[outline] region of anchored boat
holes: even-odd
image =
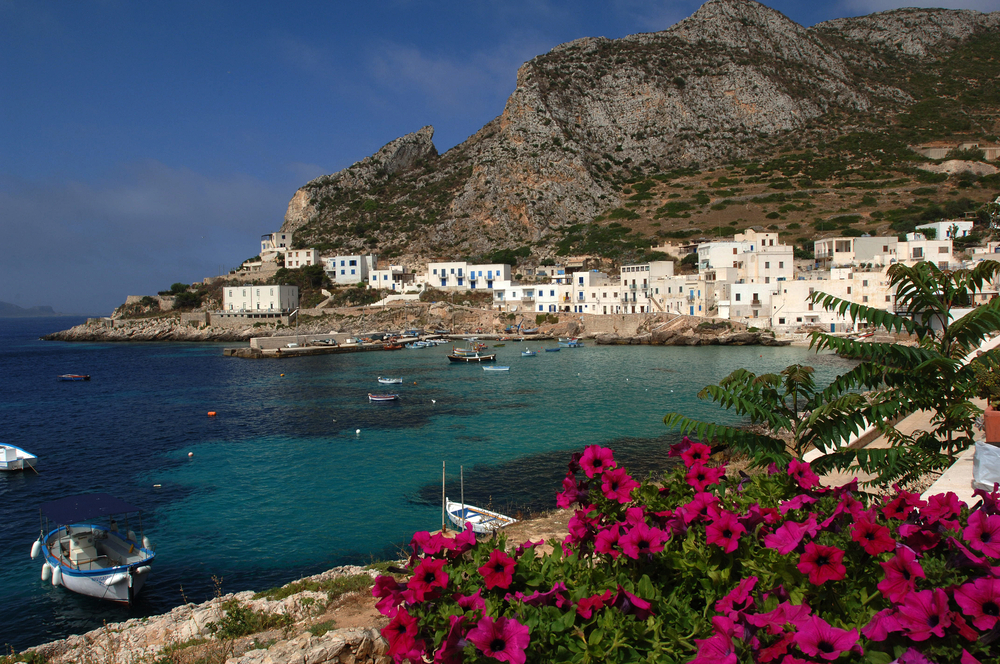
[[[379,376],[377,381],[381,384],[402,384],[402,377],[394,378],[384,378]]]
[[[510,372],[510,366],[495,365],[497,366],[486,366],[482,367],[484,371],[491,372]]]
[[[31,549],[31,558],[45,557],[41,573],[42,580],[81,594],[131,605],[149,576],[155,554],[149,541],[142,533],[141,517],[138,521],[139,537],[128,525],[129,514],[140,515],[140,509],[105,493],[94,493],[65,498],[42,505],[42,533]],[[125,533],[120,531],[114,515],[123,515]],[[108,526],[89,522],[98,519],[108,519]]]
[[[481,355],[475,354],[477,355],[447,355],[448,359],[452,362],[480,363],[485,362],[493,362],[496,358],[496,354]]]
[[[59,375],[58,378],[61,381],[90,381],[90,375],[70,374]]]
[[[22,470],[28,468],[34,469],[37,459],[36,455],[30,453],[16,446],[3,444],[5,445],[0,445],[0,471],[11,471]]]
[[[399,399],[399,394],[375,394],[369,393],[368,396],[370,402],[383,402],[394,401]]]

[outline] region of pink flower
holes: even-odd
[[[898,497],[886,505],[882,511],[886,518],[892,518],[901,520],[905,520],[914,509],[925,507],[927,503],[920,499],[919,495],[901,490],[897,484],[893,486],[899,493]]]
[[[407,586],[407,600],[414,602],[422,602],[433,594],[436,588],[444,589],[448,586],[449,576],[442,568],[447,564],[447,560],[426,558],[415,568]]]
[[[717,506],[720,500],[712,494],[704,492],[700,492],[695,494],[694,498],[688,503],[679,507],[678,510],[683,519],[685,524],[689,524],[696,519],[707,516],[710,508]]]
[[[716,484],[725,474],[725,470],[721,467],[717,468],[710,467],[703,464],[694,464],[688,471],[686,475],[686,482],[698,492],[702,492],[709,486]]]
[[[459,606],[465,610],[479,611],[481,614],[486,612],[485,602],[481,596],[482,589],[478,588],[474,594],[468,595],[454,594],[453,598]]]
[[[609,500],[615,500],[622,504],[628,504],[631,500],[631,492],[640,486],[639,482],[635,481],[623,468],[616,468],[603,473],[602,491],[605,497]]]
[[[869,622],[862,630],[862,635],[873,641],[885,641],[890,633],[901,631],[902,627],[896,617],[896,613],[895,609],[883,609],[874,615]]]
[[[610,603],[612,598],[612,592],[610,589],[601,594],[598,594],[579,600],[576,610],[578,614],[585,619],[591,619],[593,611],[602,608]]]
[[[858,543],[870,556],[894,550],[896,543],[891,536],[889,529],[864,517],[855,522],[851,529],[852,540]]]
[[[792,499],[785,501],[779,506],[780,512],[784,516],[788,511],[801,509],[806,505],[811,504],[816,502],[816,498],[804,494],[800,494]]]
[[[731,553],[738,548],[740,536],[746,532],[745,527],[741,525],[735,515],[724,510],[717,519],[706,527],[706,539],[708,543],[719,546],[727,553]]]
[[[764,648],[759,649],[756,654],[756,661],[765,664],[769,663],[786,654],[789,647],[794,641],[795,633],[781,633],[781,638],[770,645]]]
[[[584,503],[587,499],[587,492],[583,484],[578,485],[572,475],[564,478],[562,484],[564,490],[557,495],[557,506],[562,509],[568,509],[575,503]]]
[[[688,664],[737,664],[738,660],[732,640],[735,635],[738,639],[743,633],[742,629],[731,620],[723,616],[715,616],[712,620],[715,634],[708,639],[695,639],[698,646],[698,655]]]
[[[776,635],[782,632],[787,624],[791,624],[796,627],[802,623],[812,614],[809,605],[794,605],[787,602],[782,602],[772,611],[765,613],[750,614],[746,615],[747,622],[759,628],[766,628],[770,634]]]
[[[580,465],[589,479],[615,466],[612,450],[596,445],[591,445],[586,447],[584,452],[580,460]]]
[[[692,443],[681,455],[684,465],[689,468],[698,463],[703,464],[707,463],[711,455],[711,451],[709,447],[701,443]]]
[[[689,449],[693,442],[688,436],[683,436],[681,442],[669,446],[668,457],[677,457],[682,455],[685,451]]]
[[[960,661],[960,664],[982,664],[980,661],[970,654],[967,650],[963,649]]]
[[[651,603],[625,590],[619,585],[617,594],[610,604],[616,607],[625,615],[633,615],[639,620],[646,620],[649,616],[654,615],[651,609]]]
[[[594,549],[596,553],[608,555],[615,559],[622,553],[615,548],[620,538],[620,525],[617,524],[609,528],[606,528],[598,532],[595,538],[595,544]]]
[[[590,513],[595,507],[589,506],[575,512],[574,516],[570,518],[567,527],[569,535],[564,541],[569,545],[581,543],[590,541],[594,537],[598,517],[591,517]]]
[[[963,537],[969,544],[973,548],[980,551],[985,555],[996,558],[1000,557],[1000,515],[993,515],[987,516],[982,510],[978,510],[969,515],[967,527],[963,530]]]
[[[930,524],[941,522],[947,524],[946,527],[958,527],[954,523],[953,519],[959,516],[961,512],[962,503],[954,492],[948,492],[944,494],[937,494],[930,496],[927,502],[927,506],[920,511],[920,515]]]
[[[467,638],[485,655],[503,662],[509,662],[513,664],[525,664],[525,650],[530,642],[530,635],[529,628],[513,619],[500,617],[495,620],[488,616],[484,616],[475,627],[469,631]]]
[[[766,535],[763,540],[766,547],[774,549],[779,553],[783,555],[788,555],[798,546],[806,532],[805,525],[792,521],[787,521],[773,533]]]
[[[463,660],[463,650],[460,645],[464,632],[464,624],[466,620],[466,616],[457,616],[453,615],[449,617],[449,629],[445,638],[435,655],[433,660],[435,664],[462,664]]]
[[[477,569],[484,578],[487,590],[496,587],[505,589],[508,588],[513,579],[513,574],[516,564],[514,560],[503,551],[496,549],[491,552],[488,562]]]
[[[795,479],[799,486],[804,489],[809,490],[819,484],[819,478],[811,469],[809,463],[794,458],[790,463],[788,469],[788,475]]]
[[[935,664],[931,660],[927,659],[922,653],[911,647],[897,659],[898,664]]]
[[[406,658],[417,646],[416,638],[418,627],[418,621],[416,617],[410,616],[405,609],[400,608],[396,615],[381,632],[388,642],[389,646],[388,655],[393,657],[395,661],[399,662]]]
[[[899,621],[904,630],[913,641],[924,641],[933,636],[943,637],[945,630],[952,624],[948,603],[948,597],[943,589],[937,588],[933,590],[913,591],[908,594],[899,608]]]
[[[810,582],[815,585],[820,585],[828,581],[834,581],[842,579],[846,576],[846,567],[841,563],[845,552],[838,548],[829,546],[820,545],[814,542],[810,542],[805,545],[805,551],[800,557],[800,561],[797,566],[800,572],[807,574]]]
[[[972,619],[973,624],[978,628],[985,631],[993,628],[1000,620],[1000,579],[992,578],[979,578],[972,582],[963,585],[954,591],[954,597],[966,616]]]
[[[884,570],[885,577],[877,586],[884,596],[894,603],[900,603],[910,592],[915,591],[915,578],[926,578],[923,569],[916,561],[916,554],[907,547],[900,547],[893,558],[887,562],[880,563]]]
[[[918,552],[926,551],[933,548],[940,542],[941,536],[937,533],[915,524],[909,523],[901,523],[897,529],[897,535],[900,541],[908,547]]]
[[[403,589],[393,577],[389,576],[380,576],[376,578],[372,593],[373,597],[380,598],[376,605],[377,610],[382,614],[391,618],[395,616],[398,609],[398,605],[402,600],[402,593]]]
[[[848,631],[832,627],[818,616],[812,616],[799,626],[799,630],[795,636],[795,643],[802,652],[810,656],[818,656],[827,660],[837,659],[841,653],[851,650],[857,645],[858,637],[857,630]]]
[[[724,597],[715,604],[715,610],[733,620],[737,620],[739,615],[743,612],[754,606],[754,601],[751,593],[758,580],[755,575],[743,580]]]
[[[663,542],[668,538],[664,531],[650,527],[644,523],[641,523],[631,529],[618,540],[618,544],[624,554],[633,559],[638,559],[640,554],[653,554],[663,550]]]
[[[532,606],[549,606],[554,604],[556,607],[560,608],[571,603],[568,598],[568,590],[564,582],[556,582],[550,591],[545,592],[537,591],[530,595],[525,595],[518,591],[513,598]],[[510,600],[512,595],[508,595],[505,599]]]

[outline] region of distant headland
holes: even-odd
[[[51,306],[38,306],[27,308],[23,308],[11,303],[0,301],[0,318],[48,317],[62,316],[65,315],[54,311]]]

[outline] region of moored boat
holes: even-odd
[[[90,375],[75,374],[65,374],[57,377],[61,381],[90,381]]]
[[[530,357],[535,356],[537,355],[537,351],[527,350],[521,352],[521,356],[524,357]]]
[[[574,340],[569,341],[561,341],[557,343],[561,347],[575,348],[578,347],[584,347],[584,343]]]
[[[510,370],[510,366],[499,365],[495,366],[486,366],[482,367],[484,371],[495,372],[507,372]]]
[[[370,402],[385,402],[394,401],[399,399],[399,394],[377,394],[369,393],[368,396]]]
[[[42,533],[31,549],[32,559],[43,554],[42,580],[81,594],[131,605],[141,590],[151,571],[151,564],[155,556],[148,538],[143,537],[140,518],[138,536],[128,527],[129,514],[140,514],[140,509],[107,494],[95,493],[65,498],[45,504],[41,508],[43,519]],[[125,535],[120,532],[113,515],[125,515]],[[107,517],[108,526],[84,522]]]
[[[461,530],[465,529],[466,524],[470,524],[474,532],[478,534],[487,534],[517,522],[514,518],[489,510],[458,502],[451,501],[446,498],[446,512],[450,521]]]
[[[459,363],[463,362],[467,363],[484,362],[493,362],[496,358],[496,354],[480,355],[456,355],[452,354],[447,356],[449,361]]]
[[[402,384],[402,377],[392,378],[384,378],[380,376],[377,379],[380,384]]]
[[[36,455],[30,453],[16,446],[4,444],[0,445],[0,471],[13,471],[22,470],[28,468],[34,469],[37,459]]]
[[[561,348],[557,347],[555,348],[544,348],[545,352],[559,352]]]

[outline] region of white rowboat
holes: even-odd
[[[473,531],[479,534],[487,534],[517,522],[516,519],[499,513],[462,503],[451,501],[446,498],[446,510],[449,520],[460,530],[464,530],[466,523],[471,524]]]
[[[36,456],[18,447],[11,445],[0,445],[0,471],[15,471],[30,468],[34,469],[37,460]]]

